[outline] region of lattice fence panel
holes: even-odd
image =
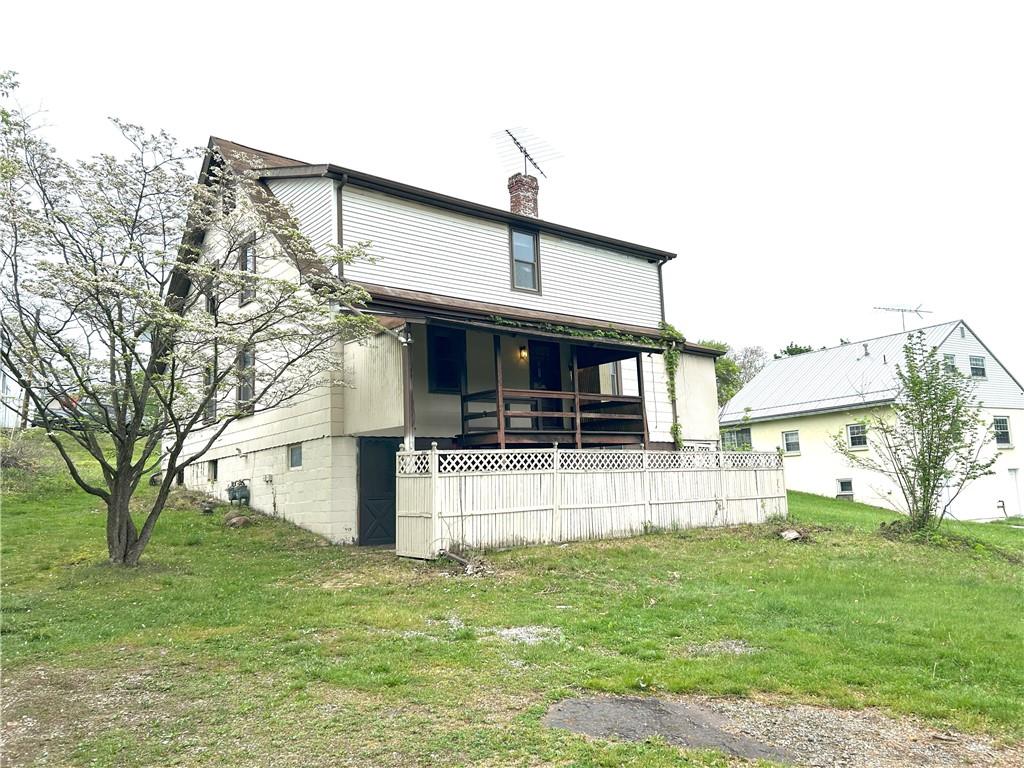
[[[764,452],[724,452],[720,454],[722,459],[722,467],[730,469],[777,469],[782,467],[782,458],[778,453]]]
[[[438,470],[440,474],[483,473],[525,472],[553,471],[553,450],[490,451],[475,450],[472,451],[438,452]]]
[[[425,475],[430,473],[430,454],[427,452],[400,452],[396,454],[397,466],[397,472],[401,475]]]
[[[641,470],[643,466],[643,453],[636,451],[612,451],[581,450],[577,451],[559,451],[559,469],[565,471],[583,471],[600,472],[630,470]]]
[[[718,454],[705,451],[653,451],[648,453],[647,458],[648,468],[653,470],[694,469],[713,469],[718,468]]]

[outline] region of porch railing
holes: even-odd
[[[546,436],[562,437],[563,441],[581,446],[583,442],[628,443],[641,443],[644,436],[643,404],[641,397],[592,393],[523,389],[503,389],[500,394],[497,390],[487,390],[463,395],[461,405],[462,433],[469,443],[481,444],[502,432],[507,442],[516,443],[518,437],[531,441]]]

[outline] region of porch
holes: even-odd
[[[481,322],[463,323],[432,318],[420,324],[410,323],[403,332],[403,432],[405,448],[424,447],[439,439],[442,445],[460,448],[533,448],[559,446],[581,449],[587,447],[647,447],[650,443],[645,380],[644,357],[652,369],[655,362],[647,353],[661,353],[657,340],[643,341],[598,340],[519,327],[506,327]]]

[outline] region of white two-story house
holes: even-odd
[[[779,451],[783,456],[788,488],[897,509],[904,502],[894,479],[859,467],[854,467],[833,448],[837,435],[850,449],[875,455],[861,418],[868,411],[888,413],[897,393],[896,367],[903,362],[903,348],[909,334],[905,332],[771,361],[721,409],[720,419],[726,447]],[[1020,436],[1024,431],[1024,387],[962,319],[920,329],[928,346],[936,348],[946,366],[970,380],[992,438],[985,455],[998,455],[991,474],[971,482],[952,502],[948,514],[959,520],[991,520],[1024,514],[1024,480]]]
[[[387,544],[395,541],[395,455],[399,448],[505,450],[559,446],[566,449],[718,449],[718,431],[714,361],[718,351],[680,342],[674,401],[670,395],[663,356],[665,307],[662,273],[675,254],[552,223],[538,217],[538,186],[535,178],[518,173],[509,180],[510,210],[500,210],[330,164],[308,164],[215,138],[210,141],[227,159],[239,153],[263,166],[257,171],[267,190],[287,206],[312,245],[371,243],[372,260],[345,265],[343,279],[363,285],[371,297],[366,309],[380,320],[381,331],[369,340],[345,345],[339,362],[345,383],[322,388],[296,404],[238,419],[180,481],[222,496],[228,483],[245,480],[254,508],[283,516],[338,543]],[[280,268],[256,255],[258,269]]]

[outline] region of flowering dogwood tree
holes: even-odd
[[[364,247],[314,249],[283,205],[264,189],[254,171],[258,159],[209,153],[198,184],[186,168],[200,158],[201,150],[184,150],[166,133],[150,135],[137,126],[114,121],[126,144],[123,156],[103,154],[86,161],[66,162],[34,130],[30,119],[12,105],[0,111],[0,254],[5,272],[0,287],[0,361],[27,391],[38,417],[77,485],[107,504],[106,539],[111,563],[137,564],[152,534],[178,472],[200,459],[230,424],[253,413],[285,405],[332,379],[339,342],[366,336],[377,323],[359,310],[366,297],[363,291],[336,278],[338,264],[364,255]],[[129,504],[142,481],[162,468],[157,489],[136,520]],[[280,267],[271,273],[255,268],[256,256]],[[9,73],[0,82],[9,97],[15,84]]]

